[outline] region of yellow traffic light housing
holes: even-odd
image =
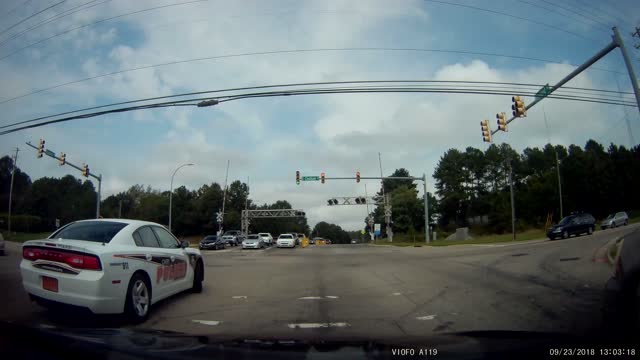
[[[508,130],[507,125],[506,114],[503,112],[496,114],[498,129],[499,130],[507,132]]]
[[[483,142],[487,142],[491,143],[491,131],[489,125],[489,121],[485,119],[481,121],[481,128],[483,140]]]
[[[356,182],[359,183],[360,181],[360,173],[358,170],[356,173]]]
[[[300,185],[300,171],[296,171],[296,184],[299,185]]]
[[[59,165],[62,166],[66,164],[66,155],[65,153],[61,153],[60,156]]]
[[[88,177],[89,175],[89,168],[87,164],[85,164],[83,165],[82,174],[83,176]]]
[[[325,182],[325,174],[323,171],[321,174],[321,183],[324,184]]]
[[[39,143],[37,150],[37,156],[38,158],[42,158],[45,150],[45,140],[40,138]]]
[[[512,105],[512,113],[514,117],[525,117],[526,115],[526,107],[523,100],[522,100],[520,96],[513,96],[512,99],[513,104]]]

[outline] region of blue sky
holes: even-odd
[[[575,0],[482,0],[258,1],[184,1],[68,0],[6,31],[0,29],[0,107],[2,125],[39,116],[113,102],[196,91],[248,86],[320,81],[415,79],[555,83],[611,40],[611,26],[618,25],[628,45],[637,70],[640,52],[631,46],[640,40],[629,35],[640,22],[640,2]],[[39,159],[23,142],[45,138],[50,149],[66,152],[68,161],[90,164],[91,169],[104,175],[104,197],[139,183],[166,190],[174,168],[186,161],[198,164],[180,171],[175,184],[195,188],[212,181],[223,182],[226,162],[231,159],[230,179],[250,180],[252,197],[261,203],[285,199],[306,210],[312,224],[323,219],[350,229],[359,228],[366,211],[360,207],[326,207],[328,197],[358,195],[379,190],[378,181],[295,185],[293,178],[296,169],[307,175],[349,176],[359,169],[364,176],[379,174],[377,152],[381,152],[385,173],[404,166],[414,175],[430,174],[446,148],[474,146],[484,150],[477,123],[510,107],[510,96],[422,94],[352,94],[241,100],[205,109],[161,109],[111,115],[38,128],[2,136],[0,150],[6,155],[17,145],[23,150],[18,165],[33,177],[79,175],[49,159]],[[507,134],[497,134],[496,142],[506,141],[519,150],[527,146],[542,146],[550,139],[553,143],[582,145],[590,138],[629,146],[631,142],[625,119],[629,119],[635,144],[640,136],[640,123],[637,108],[548,99],[512,124]],[[193,62],[128,72],[69,85],[12,100],[6,100],[41,89],[105,73],[178,60],[252,52],[350,47],[431,49],[488,53],[553,60],[556,64],[493,56],[417,51],[323,51],[247,56]],[[618,49],[570,82],[569,86],[630,91],[631,85]],[[59,0],[7,0],[0,3],[0,28],[5,29]],[[181,2],[185,4],[127,15],[74,30],[22,50],[26,46],[78,26],[137,11]],[[58,14],[59,18],[8,41],[12,36]],[[65,11],[86,3],[86,8],[64,17]],[[553,130],[548,133],[543,122],[543,109]]]

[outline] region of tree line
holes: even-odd
[[[549,214],[557,222],[560,218],[560,189],[557,182],[559,171],[564,216],[576,211],[590,212],[598,219],[612,212],[637,209],[640,193],[632,181],[640,178],[640,147],[636,146],[630,149],[612,144],[605,150],[603,145],[593,140],[588,140],[583,148],[574,144],[567,146],[546,144],[543,148],[527,147],[520,154],[507,144],[492,144],[484,151],[470,146],[464,150],[450,149],[442,155],[433,174],[438,202],[437,208],[439,225],[450,229],[479,222],[492,232],[510,231],[511,219],[509,176],[511,172],[515,196],[516,220],[519,228],[543,227]]]

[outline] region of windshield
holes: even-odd
[[[221,338],[253,340],[369,340],[438,339],[442,335],[494,331],[497,338],[521,331],[613,336],[620,332],[640,337],[640,325],[623,322],[640,314],[635,295],[640,281],[640,249],[633,251],[631,236],[640,226],[640,0],[137,0],[1,0],[0,11],[0,233],[5,241],[0,247],[0,320],[36,329],[87,329],[81,336],[100,332],[97,344],[124,345],[98,329],[116,329],[137,341],[136,330],[156,335],[164,331]],[[66,316],[67,305],[97,316]]]
[[[116,234],[127,225],[126,223],[97,221],[85,221],[73,223],[67,226],[50,236],[50,238],[55,239],[81,240],[105,243],[109,243]]]

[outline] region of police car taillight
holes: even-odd
[[[101,270],[101,266],[100,259],[94,255],[71,252],[63,251],[59,250],[43,249],[35,247],[23,247],[23,258],[30,261],[41,260],[46,260],[64,263],[74,268],[86,270]]]

